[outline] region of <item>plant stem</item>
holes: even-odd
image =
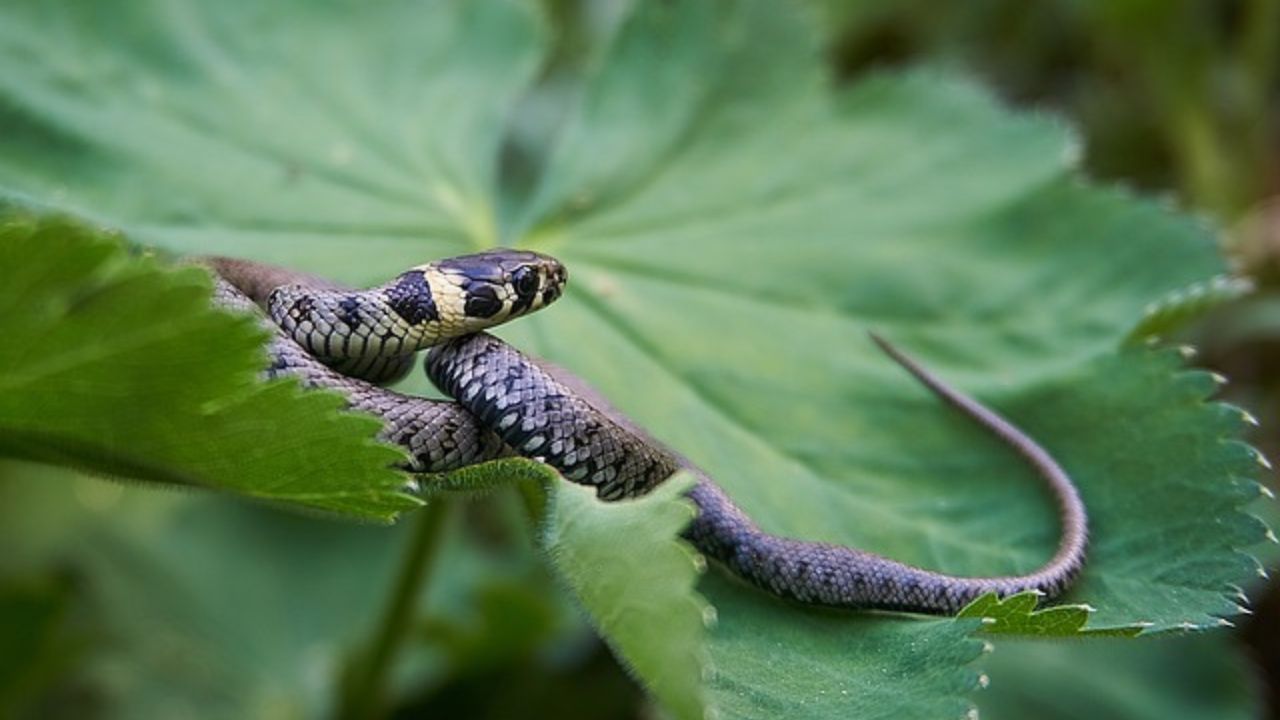
[[[445,498],[438,496],[418,512],[412,538],[402,560],[397,578],[383,615],[374,635],[364,649],[353,654],[347,667],[337,717],[343,720],[366,720],[383,717],[386,711],[384,695],[390,674],[413,619],[417,605],[442,537],[449,506]]]

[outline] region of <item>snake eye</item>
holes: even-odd
[[[514,273],[513,280],[514,285],[517,295],[524,299],[535,295],[538,289],[539,281],[536,271],[528,267],[521,267]]]
[[[503,304],[498,298],[493,288],[486,286],[481,286],[468,291],[468,295],[464,307],[465,314],[470,317],[487,318],[494,316],[502,309]]]

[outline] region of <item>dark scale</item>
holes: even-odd
[[[358,297],[349,295],[343,298],[339,303],[337,317],[344,324],[353,329],[360,327],[361,324],[359,316],[360,300]]]
[[[439,316],[430,287],[423,271],[414,270],[402,274],[397,280],[386,288],[385,293],[388,307],[408,323],[414,325],[438,320]]]

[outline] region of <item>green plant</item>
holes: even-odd
[[[1055,543],[1052,511],[1009,452],[945,411],[874,351],[863,331],[879,329],[1039,437],[1077,477],[1094,520],[1090,565],[1066,602],[1096,608],[1032,614],[1012,601],[985,635],[979,620],[806,610],[744,588],[717,568],[706,573],[676,536],[689,511],[677,480],[650,498],[609,507],[529,461],[505,461],[436,480],[454,488],[520,486],[494,495],[517,562],[450,537],[448,512],[427,515],[417,536],[229,510],[184,498],[132,509],[126,499],[69,536],[98,543],[89,553],[108,615],[145,634],[150,616],[165,630],[121,655],[165,657],[166,641],[186,648],[168,683],[145,677],[148,692],[112,697],[120,708],[191,706],[208,712],[310,714],[333,706],[359,715],[431,683],[488,652],[399,624],[416,606],[416,569],[442,544],[424,607],[462,627],[484,589],[516,568],[534,584],[563,585],[623,662],[673,715],[749,717],[961,717],[983,679],[982,644],[1033,649],[1047,635],[1167,633],[1220,626],[1258,565],[1241,550],[1264,540],[1266,528],[1242,509],[1259,496],[1258,455],[1240,440],[1242,412],[1209,400],[1218,384],[1150,336],[1204,303],[1185,291],[1226,271],[1208,229],[1155,205],[1078,179],[1074,138],[1052,119],[1009,114],[972,85],[938,73],[876,74],[843,89],[831,87],[806,18],[768,1],[641,3],[601,26],[579,69],[545,74],[552,39],[536,6],[491,0],[352,8],[301,3],[99,7],[68,3],[14,2],[0,14],[0,184],[10,189],[0,247],[0,447],[6,454],[136,479],[204,486],[331,513],[386,520],[415,506],[369,420],[338,412],[338,397],[256,380],[262,332],[207,306],[201,274],[126,255],[123,242],[168,253],[214,252],[275,261],[362,284],[423,260],[504,242],[549,251],[571,266],[571,292],[555,308],[503,331],[504,338],[579,372],[657,435],[704,465],[762,525],[775,532],[847,543],[956,573],[1001,573],[1036,567]],[[533,647],[574,634],[559,594],[547,589],[485,618],[528,609]],[[401,588],[381,628],[375,623],[394,543],[407,543]],[[279,635],[263,636],[237,607],[269,589],[289,597],[245,604],[279,623]],[[379,660],[377,678],[360,676],[389,643],[405,642],[404,673]],[[127,602],[133,591],[175,585],[144,614]],[[1039,680],[1032,666],[1002,670],[1013,684]]]

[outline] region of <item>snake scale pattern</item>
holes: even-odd
[[[642,495],[683,467],[698,478],[688,495],[699,511],[683,535],[693,546],[757,587],[794,601],[825,606],[953,614],[981,594],[1034,591],[1052,599],[1067,589],[1084,566],[1088,517],[1074,484],[1053,458],[1030,437],[988,408],[948,386],[885,340],[871,336],[882,349],[939,397],[1018,452],[1043,479],[1057,501],[1062,532],[1057,553],[1036,572],[1020,576],[966,577],[941,574],[845,546],[772,536],[759,528],[706,473],[644,432],[585,383],[564,370],[530,357],[482,330],[547,306],[560,296],[569,276],[554,258],[526,251],[494,250],[414,267],[378,288],[354,290],[279,267],[221,257],[196,258],[216,275],[215,301],[226,308],[247,312],[267,311],[262,321],[272,332],[269,375],[292,374],[308,385],[343,392],[351,408],[378,416],[386,424],[381,437],[408,450],[410,472],[435,473],[516,454],[545,461],[569,481],[593,487],[602,501]],[[456,403],[408,396],[379,386],[408,373],[419,350],[428,349],[427,374]]]

